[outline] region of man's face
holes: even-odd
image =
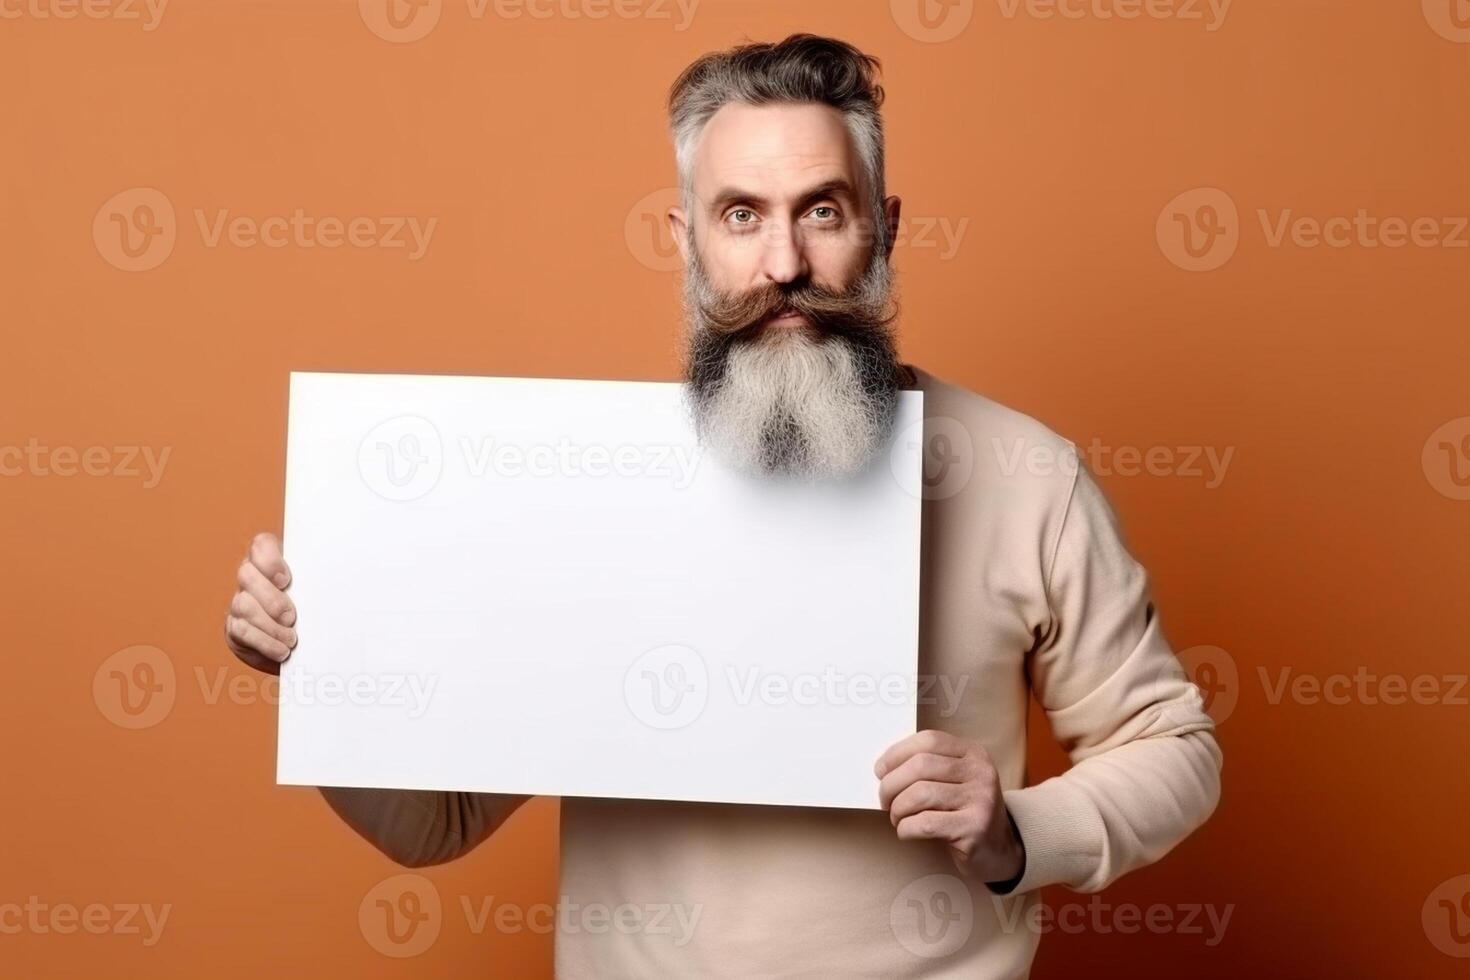
[[[879,240],[896,226],[899,203],[894,197],[876,214],[864,167],[841,114],[830,106],[810,104],[761,106],[728,104],[706,123],[693,159],[690,209],[672,208],[669,217],[686,265],[685,295],[689,337],[688,379],[701,436],[729,461],[747,470],[841,477],[860,469],[885,440],[896,397],[898,370],[889,327],[892,317],[890,269]]]
[[[868,263],[876,235],[863,168],[839,111],[820,104],[752,106],[737,103],[725,106],[712,117],[703,131],[692,171],[693,213],[688,218],[694,246],[713,286],[725,291],[747,291],[770,283],[793,283],[805,278],[835,290],[849,285]],[[687,250],[687,232],[676,236]]]

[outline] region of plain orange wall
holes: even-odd
[[[441,937],[414,960],[378,955],[358,927],[359,902],[396,869],[343,826],[312,791],[274,786],[275,715],[258,676],[233,665],[220,636],[234,568],[254,530],[280,527],[287,372],[296,369],[675,379],[679,283],[648,223],[674,179],[662,108],[668,82],[701,51],[802,30],[841,35],[885,61],[891,186],[912,222],[899,254],[906,358],[1035,415],[1084,446],[1234,450],[1220,486],[1186,475],[1099,474],[1147,567],[1173,644],[1209,662],[1226,761],[1224,803],[1211,823],[1166,859],[1104,893],[1111,905],[1232,908],[1222,944],[1189,934],[1053,933],[1043,939],[1036,976],[1459,976],[1465,965],[1438,900],[1465,894],[1467,706],[1271,697],[1281,671],[1320,680],[1357,671],[1440,678],[1444,695],[1466,667],[1469,492],[1454,479],[1470,469],[1466,244],[1384,246],[1271,243],[1279,216],[1432,218],[1445,237],[1470,210],[1470,37],[1440,0],[1238,0],[1221,23],[1175,15],[1135,19],[1045,17],[1045,7],[965,0],[925,27],[914,0],[702,0],[687,24],[672,0],[539,0],[547,19],[430,0],[440,18],[420,41],[396,43],[376,3],[172,1],[151,31],[141,1],[65,20],[67,0],[0,0],[0,325],[0,446],[144,446],[171,453],[158,485],[121,474],[60,476],[32,466],[0,478],[0,600],[5,628],[0,903],[171,905],[164,936],[0,933],[0,972],[8,976],[548,976],[550,936],[468,929],[459,901],[554,902],[557,806],[539,800],[466,860],[426,872],[446,904]],[[228,215],[437,218],[429,250],[415,261],[403,249],[209,246],[197,225]],[[168,714],[143,729],[121,726],[104,660],[139,644],[162,650]],[[157,189],[175,211],[173,251],[143,272],[107,241],[113,214],[133,215],[140,187]],[[1221,190],[1237,211],[1206,271],[1193,271],[1169,229],[1208,219],[1200,187]],[[1035,775],[1062,764],[1036,723]]]

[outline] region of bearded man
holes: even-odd
[[[838,481],[882,460],[901,388],[923,390],[926,435],[949,439],[949,471],[926,473],[922,521],[920,673],[963,695],[954,703],[920,705],[920,730],[874,761],[874,792],[884,812],[573,798],[562,800],[561,906],[697,910],[692,930],[562,927],[556,941],[557,973],[566,977],[846,976],[1025,977],[1039,940],[1028,913],[1047,884],[1090,893],[1163,855],[1207,818],[1218,801],[1221,758],[1209,716],[1162,634],[1143,570],[1124,548],[1113,512],[1082,466],[1025,467],[1021,459],[1077,460],[1074,446],[1030,418],[898,361],[890,258],[902,203],[886,194],[878,60],[837,39],[800,35],[705,55],[673,85],[669,114],[683,199],[667,216],[684,259],[688,398],[700,440],[728,464],[772,478]],[[396,861],[415,868],[467,853],[503,823],[525,798],[477,793],[323,788],[327,801],[351,827]],[[226,630],[233,652],[253,667],[276,671],[296,641],[289,572],[274,535],[261,534],[241,567]],[[1074,765],[1063,775],[1026,785],[1026,709],[1033,694]]]

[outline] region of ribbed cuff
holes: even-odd
[[[1026,854],[1026,863],[1021,879],[1009,894],[1022,894],[1050,884],[1062,884],[1075,889],[1081,888],[1099,870],[1106,848],[1106,831],[1099,813],[1087,797],[1060,777],[1054,777],[1034,786],[1003,792],[1006,806],[1020,834]]]
[[[1024,877],[1026,869],[1025,843],[1018,827],[1013,813],[1007,807],[1007,817],[1013,833],[1021,846],[1023,859],[1021,869],[1011,878],[997,882],[986,882],[987,888],[993,893],[999,895],[1011,895]]]

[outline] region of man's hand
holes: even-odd
[[[984,746],[943,732],[926,730],[904,739],[887,750],[874,767],[880,782],[880,797],[900,840],[932,839],[944,842],[960,870],[984,882],[1006,882],[1019,876],[1024,866],[1025,852],[1008,816],[996,771]]]
[[[290,585],[291,575],[282,555],[279,539],[263,531],[252,540],[248,555],[239,567],[237,574],[238,590],[232,600],[225,625],[227,644],[239,659],[251,667],[272,674],[279,674],[281,662],[288,658],[297,641],[295,606],[283,591]]]

